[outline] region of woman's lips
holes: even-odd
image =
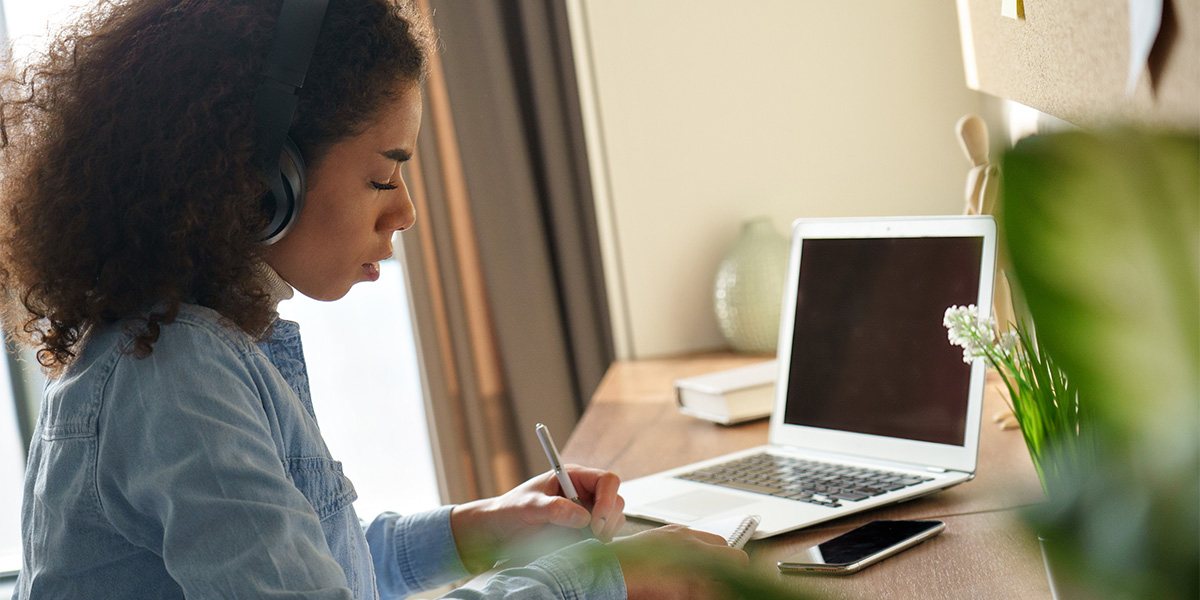
[[[377,262],[363,264],[362,267],[368,280],[369,281],[374,282],[378,280],[380,275],[380,270],[378,262]]]

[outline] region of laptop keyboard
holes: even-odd
[[[675,476],[680,479],[722,486],[830,507],[839,507],[843,501],[854,502],[932,480],[930,477],[799,459],[765,453],[761,453]]]

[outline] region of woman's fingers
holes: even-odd
[[[593,530],[598,538],[605,542],[610,541],[626,523],[626,519],[623,513],[625,502],[620,496],[617,496],[611,511],[605,515],[600,517],[598,521],[595,514],[593,516]],[[600,530],[596,532],[596,525],[598,522]]]
[[[591,514],[591,528],[596,537],[604,541],[609,541],[624,524],[625,520],[623,513],[624,501],[617,493],[621,480],[614,474],[605,470],[569,464],[565,465],[582,503]],[[546,482],[544,489],[547,495],[562,495],[561,486],[554,479]]]
[[[525,522],[532,524],[545,523],[578,529],[588,525],[598,539],[606,542],[611,540],[626,522],[623,512],[625,503],[618,493],[620,478],[608,471],[568,463],[565,467],[589,520],[580,525],[577,513],[561,506],[554,499],[564,499],[564,494],[556,475],[552,472],[547,472],[532,478],[505,496],[508,505],[524,505]]]
[[[737,564],[748,565],[748,556],[743,550],[730,547],[726,539],[719,535],[708,532],[691,529],[680,525],[670,525],[660,528],[695,540],[693,547],[705,557],[715,561],[732,561]]]
[[[595,480],[595,487],[593,491],[591,508],[593,533],[603,541],[609,541],[624,523],[625,519],[623,513],[624,501],[617,493],[621,480],[614,474],[610,472],[603,472]]]
[[[690,529],[680,525],[668,525],[639,533],[612,543],[612,546],[620,561],[623,552],[628,556],[637,556],[655,558],[665,563],[684,562],[676,560],[686,557],[689,564],[695,558],[717,561],[731,560],[737,563],[748,564],[748,557],[744,551],[729,547],[726,540],[722,537],[712,533]]]
[[[728,546],[724,538],[714,534],[698,531],[675,525],[670,525],[643,532],[614,542],[609,545],[620,562],[631,600],[637,598],[705,598],[715,596],[722,586],[711,578],[713,565],[747,566],[749,561],[745,552]]]
[[[585,508],[562,497],[547,497],[543,496],[535,505],[535,509],[544,511],[548,523],[554,525],[576,529],[581,529],[588,526],[592,521],[592,517]]]

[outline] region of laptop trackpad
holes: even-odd
[[[681,522],[691,522],[742,506],[753,504],[756,500],[743,498],[735,495],[705,490],[687,492],[645,505],[646,509],[653,512],[671,516],[673,520]]]

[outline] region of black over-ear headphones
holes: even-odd
[[[270,216],[269,224],[258,236],[263,245],[273,244],[286,235],[295,223],[303,207],[305,196],[305,169],[302,154],[287,134],[316,44],[329,0],[283,0],[272,44],[263,66],[263,80],[255,95],[258,141],[267,158],[265,168],[270,187],[262,199],[263,210]],[[278,155],[278,165],[273,163]]]

